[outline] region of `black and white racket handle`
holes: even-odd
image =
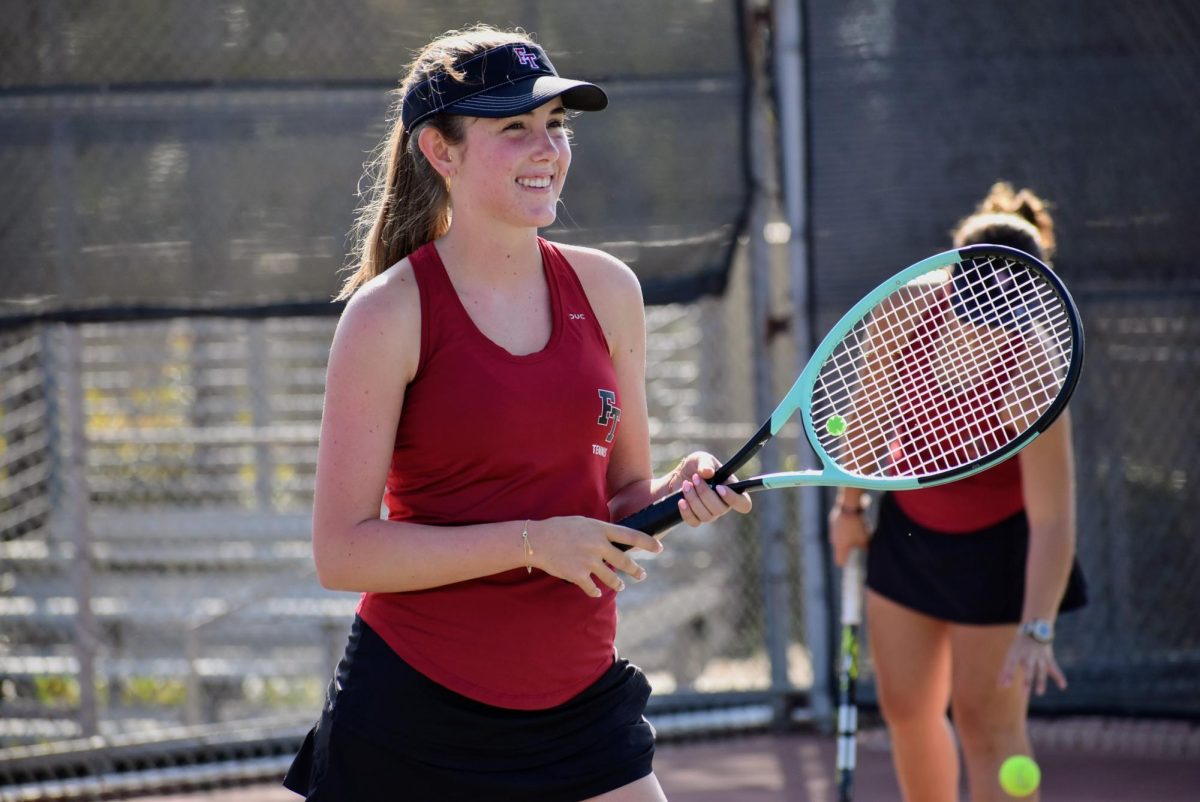
[[[680,490],[617,522],[621,526],[637,530],[655,536],[663,533],[683,521],[678,508],[678,503],[684,493]],[[727,462],[718,468],[708,482],[711,488],[726,483],[732,474],[752,458],[772,436],[769,418],[748,442]],[[748,480],[730,485],[736,492],[744,492],[762,488],[762,481]],[[628,546],[617,544],[621,550],[628,550]]]
[[[856,690],[858,667],[858,650],[859,628],[862,618],[862,590],[864,582],[863,554],[858,548],[850,552],[842,573],[841,623],[843,628],[839,672],[836,770],[839,802],[851,802],[853,794],[853,780],[856,767],[857,725],[857,710]]]
[[[678,507],[679,500],[683,498],[683,491],[678,491],[617,522],[621,526],[633,529],[655,536],[660,535],[682,522],[682,517]],[[763,489],[764,485],[762,478],[757,477],[736,482],[726,485],[737,493],[745,493]],[[623,551],[631,548],[624,544],[613,544]],[[715,476],[708,483],[715,488],[718,483]]]

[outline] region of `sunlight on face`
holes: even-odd
[[[468,118],[465,139],[460,148],[461,167],[451,184],[451,196],[456,214],[483,214],[509,225],[523,227],[546,227],[555,221],[558,202],[571,161],[570,137],[566,122],[566,109],[557,97],[526,114],[504,118]]]

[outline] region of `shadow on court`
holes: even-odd
[[[1031,723],[1031,729],[1043,775],[1043,802],[1194,802],[1200,794],[1200,722],[1070,721]],[[655,769],[671,802],[835,802],[833,739],[804,732],[779,735],[752,735],[660,745]],[[900,796],[893,776],[886,734],[873,730],[861,733],[855,799],[861,802],[899,802]],[[141,802],[294,802],[299,798],[274,784],[141,799]]]

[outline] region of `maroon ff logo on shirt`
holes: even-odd
[[[616,406],[616,392],[611,390],[599,389],[598,394],[602,403],[601,413],[597,421],[597,425],[610,427],[604,442],[612,443],[615,437],[616,428],[621,416],[621,409]]]

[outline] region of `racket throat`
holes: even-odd
[[[772,420],[768,419],[755,434],[752,438],[745,443],[739,451],[735,454],[716,471],[709,484],[713,486],[725,483],[732,474],[750,461],[773,435],[772,426]]]

